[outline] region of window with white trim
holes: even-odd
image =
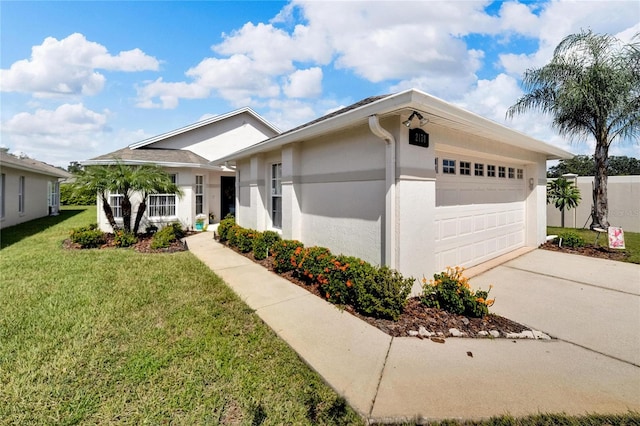
[[[443,174],[454,174],[456,173],[455,168],[456,170],[456,161],[454,160],[447,159],[443,159],[443,164],[442,168],[443,170]]]
[[[471,163],[469,162],[464,161],[460,161],[460,175],[470,175],[471,173]]]
[[[276,163],[271,165],[271,213],[272,225],[274,228],[281,229],[282,225],[282,186],[281,182],[282,172],[282,163]]]
[[[176,194],[153,194],[149,195],[148,204],[148,211],[149,217],[153,217],[176,216]],[[170,174],[171,181],[175,184],[177,181],[177,174]]]
[[[494,165],[487,165],[487,177],[495,177],[496,175],[496,166]]]
[[[123,195],[119,194],[110,194],[109,199],[109,205],[111,206],[113,217],[116,219],[122,219],[122,205]]]
[[[523,179],[523,169],[518,168],[517,171],[517,179]]]
[[[18,198],[18,212],[22,214],[25,213],[25,179],[24,175],[19,177]]]
[[[514,179],[515,177],[515,169],[511,167],[509,167],[508,170],[508,178],[510,179]]]
[[[204,189],[204,177],[201,175],[195,175],[196,182],[195,187],[195,210],[196,215],[203,213]]]
[[[498,169],[498,177],[501,178],[505,178],[506,176],[506,167],[502,166],[499,166]]]
[[[477,176],[484,176],[484,164],[479,163],[475,163],[474,166],[474,175]]]

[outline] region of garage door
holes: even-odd
[[[448,174],[438,173],[436,183],[436,204],[435,225],[436,265],[439,270],[443,270],[448,266],[458,266],[469,267],[486,261],[524,246],[525,242],[525,217],[526,219],[524,165],[490,164],[483,162],[457,160],[456,168]],[[468,166],[471,170],[470,174],[460,174],[461,165],[464,171]],[[475,175],[474,169],[483,172]],[[474,164],[482,164],[481,169]]]

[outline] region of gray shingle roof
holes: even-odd
[[[6,152],[0,150],[0,167],[12,167],[23,170],[26,170],[50,176],[62,178],[70,178],[71,174],[66,171],[40,161],[34,159],[17,157]]]
[[[188,150],[175,149],[142,148],[132,149],[127,147],[122,149],[93,158],[88,162],[102,162],[119,160],[125,162],[130,161],[156,163],[177,163],[186,164],[209,165],[209,160]]]

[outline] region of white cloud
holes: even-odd
[[[323,76],[322,69],[317,67],[296,71],[287,77],[287,82],[283,89],[286,96],[290,98],[313,98],[322,94],[322,80]]]
[[[76,133],[99,132],[107,130],[107,117],[110,112],[98,113],[88,109],[82,104],[64,104],[53,110],[39,109],[32,113],[24,112],[17,114],[2,124],[2,131],[10,134],[25,135],[59,136],[60,146],[70,146],[70,142],[66,138]]]
[[[106,78],[96,70],[101,69],[115,71],[127,71],[158,70],[159,63],[155,58],[148,56],[138,49],[121,52],[117,56],[110,55],[105,47],[97,43],[88,41],[83,34],[75,33],[61,40],[50,37],[46,38],[41,45],[32,47],[31,58],[18,61],[12,64],[10,69],[0,69],[0,90],[7,92],[22,92],[31,93],[35,96],[88,95],[95,95],[103,89]]]

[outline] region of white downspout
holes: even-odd
[[[371,115],[368,120],[370,129],[372,133],[386,142],[385,158],[386,162],[385,169],[385,185],[386,189],[385,204],[385,264],[392,269],[397,269],[396,256],[396,181],[395,177],[396,173],[396,141],[393,135],[383,128],[380,125],[377,115]]]

